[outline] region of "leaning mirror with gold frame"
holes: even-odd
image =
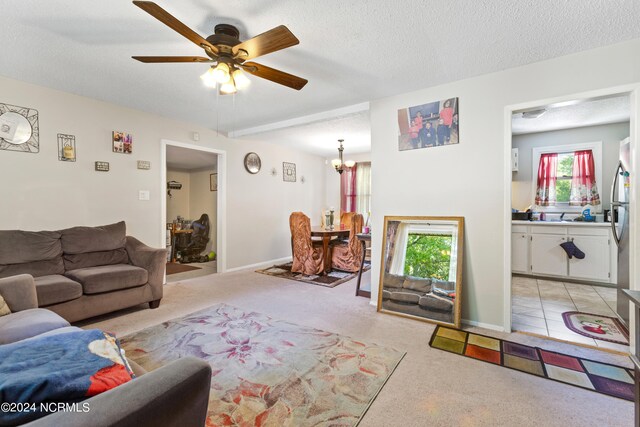
[[[396,216],[386,216],[384,222],[383,245],[378,303],[378,311],[446,325],[460,326],[463,247],[464,217]]]

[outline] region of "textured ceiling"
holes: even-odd
[[[131,59],[131,55],[200,55],[200,49],[126,0],[3,0],[0,16],[1,75],[179,119],[189,120],[222,132],[227,132],[356,104],[387,96],[525,64],[640,37],[640,0],[539,0],[530,2],[494,0],[437,1],[433,0],[353,0],[274,0],[252,1],[158,0],[159,4],[202,35],[208,36],[217,22],[233,23],[240,28],[242,40],[282,24],[286,24],[300,40],[300,45],[260,58],[258,62],[307,78],[310,83],[299,92],[253,77],[251,88],[234,97],[219,97],[203,87],[198,76],[208,68],[206,64],[142,64]]]
[[[630,99],[627,95],[602,99],[582,101],[572,105],[557,107],[549,106],[544,114],[537,118],[523,118],[521,113],[517,113],[512,116],[512,134],[523,134],[581,127],[612,123],[626,122],[630,120]]]
[[[190,170],[209,169],[213,171],[217,170],[217,154],[213,153],[168,145],[166,149],[166,164],[168,169],[188,171]]]
[[[280,144],[295,149],[300,149],[324,157],[336,157],[339,144],[338,139],[344,139],[344,155],[370,152],[371,146],[370,124],[368,111],[356,113],[270,131],[252,134],[246,138]]]

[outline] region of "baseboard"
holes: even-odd
[[[237,267],[232,268],[226,270],[227,273],[232,272],[247,270],[253,270],[261,268],[267,267],[292,261],[292,256],[282,258],[270,260],[254,264]]]
[[[461,319],[461,323],[466,325],[478,327],[482,328],[496,331],[503,332],[505,331],[503,326],[496,325],[465,319]]]

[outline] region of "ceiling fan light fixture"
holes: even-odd
[[[224,62],[220,62],[213,70],[213,76],[216,81],[221,84],[224,84],[230,81],[230,70],[228,65]]]
[[[245,72],[240,69],[238,69],[233,72],[233,79],[235,83],[237,89],[241,90],[249,86],[251,82],[251,80],[247,77]]]
[[[220,85],[220,92],[223,94],[233,94],[237,92],[237,90],[233,79],[231,78],[230,80],[225,83]]]
[[[213,72],[213,67],[211,67],[203,74],[200,77],[206,87],[212,88],[216,88],[216,84],[217,84],[216,80],[213,75],[214,71]]]

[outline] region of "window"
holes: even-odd
[[[371,209],[371,162],[365,163],[358,163],[356,181],[356,212],[363,214],[366,219],[368,213]]]
[[[426,278],[433,278],[448,281],[451,267],[451,255],[452,235],[412,233],[408,234],[404,271],[404,275]]]
[[[569,203],[571,188],[573,166],[574,152],[567,152],[563,153],[558,153],[558,158],[556,174],[556,199],[557,203]]]
[[[362,214],[366,218],[371,206],[371,162],[365,162],[363,163],[357,163],[354,167],[344,171],[340,178],[341,186],[341,212],[357,212]]]
[[[536,147],[532,148],[532,176],[531,183],[532,187],[533,203],[536,211],[555,212],[580,212],[585,204],[592,204],[598,211],[601,207],[598,191],[597,184],[602,182],[602,142],[587,143],[558,146]],[[578,158],[580,163],[574,164]]]

